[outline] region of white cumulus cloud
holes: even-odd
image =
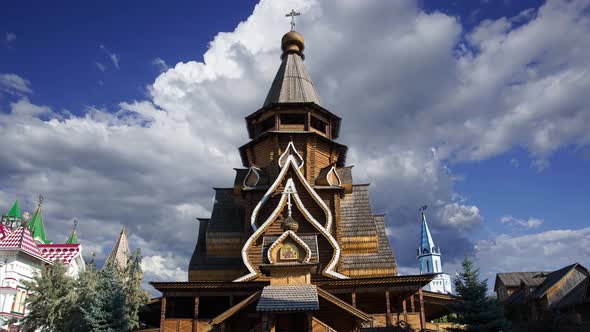
[[[236,148],[248,140],[243,117],[259,109],[280,63],[280,36],[289,29],[284,13],[295,7],[302,13],[297,28],[306,38],[306,64],[325,107],[343,118],[340,142],[349,146],[348,163],[354,165],[355,183],[370,182],[374,213],[387,213],[387,221],[398,263],[408,271],[414,264],[419,228],[418,206],[429,205],[428,221],[447,262],[455,261],[474,248],[470,234],[482,222],[484,211],[464,200],[455,201],[454,174],[447,164],[489,159],[514,147],[524,147],[541,164],[556,150],[569,145],[587,146],[590,141],[589,118],[590,61],[583,51],[590,47],[590,25],[582,14],[588,7],[588,1],[549,2],[539,10],[519,16],[517,25],[512,17],[483,22],[473,31],[466,31],[457,18],[440,13],[422,12],[415,1],[260,1],[252,14],[232,31],[220,33],[213,38],[201,62],[190,59],[175,64],[155,78],[146,100],[123,100],[114,110],[89,107],[72,116],[22,98],[0,113],[1,151],[12,158],[0,158],[0,197],[6,202],[17,196],[31,207],[37,192],[46,196],[45,219],[49,234],[68,234],[72,218],[79,219],[79,235],[104,257],[122,226],[126,224],[132,247],[142,247],[150,274],[174,278],[185,272],[196,240],[195,217],[209,217],[214,187],[233,185],[234,168],[242,165]],[[30,83],[11,78],[12,90],[30,94]],[[100,45],[115,67],[119,67],[119,55]]]
[[[517,226],[527,228],[536,228],[542,225],[544,221],[542,219],[531,217],[527,219],[523,219],[512,217],[514,216],[507,215],[500,218],[501,223],[506,224],[512,226]]]

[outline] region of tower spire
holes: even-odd
[[[303,36],[294,30],[291,30],[284,35],[281,40],[281,47],[283,52],[281,57],[282,62],[272,84],[263,106],[267,106],[271,104],[286,103],[314,103],[320,106],[320,100],[309,74],[303,63],[305,45]],[[293,11],[288,16],[294,13],[292,18],[300,14]],[[292,21],[292,29],[294,28],[294,21]]]
[[[78,243],[77,234],[77,226],[78,222],[75,218],[74,220],[74,225],[72,231],[72,232],[66,243],[67,244],[76,244]]]
[[[114,264],[119,268],[123,269],[127,267],[128,261],[131,255],[130,252],[129,245],[126,233],[126,228],[124,225],[117,240],[105,262],[105,266],[110,264]]]
[[[38,200],[38,206],[36,211],[31,220],[28,224],[29,229],[34,240],[40,243],[45,244],[51,243],[46,238],[44,223],[42,218],[41,209],[45,198],[41,195],[39,195]]]
[[[21,217],[21,212],[18,199],[16,199],[13,205],[9,211],[8,210],[7,217],[8,217],[12,219],[20,219]]]
[[[452,293],[452,289],[450,276],[442,271],[442,266],[441,253],[439,248],[435,246],[426,219],[426,212],[427,206],[425,205],[418,210],[421,212],[421,226],[420,243],[417,254],[417,258],[419,263],[419,268],[420,274],[437,274],[432,281],[424,287],[424,289],[433,292]]]
[[[420,240],[420,245],[419,249],[421,254],[427,253],[431,253],[435,252],[435,245],[433,240],[426,220],[426,216],[425,212],[428,206],[424,205],[419,210],[421,213],[422,218],[422,222]]]

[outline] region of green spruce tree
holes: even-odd
[[[475,269],[472,260],[467,256],[462,263],[463,270],[455,279],[455,286],[457,295],[461,297],[460,301],[450,307],[451,311],[457,315],[452,317],[452,321],[459,324],[465,325],[465,329],[456,331],[500,332],[498,331],[507,331],[511,326],[504,316],[503,309],[496,299],[487,297],[487,279],[480,282],[479,269]]]
[[[75,287],[74,280],[65,275],[67,268],[59,263],[52,266],[47,266],[29,282],[24,283],[29,290],[28,304],[27,307],[29,311],[28,315],[20,322],[23,331],[77,331],[76,326],[79,322],[75,314],[76,304],[78,299],[76,293],[72,291]]]
[[[87,302],[81,308],[85,322],[90,332],[121,332],[128,331],[128,323],[126,319],[125,304],[126,306],[126,298],[124,290],[124,281],[120,272],[113,265],[107,265],[101,271],[97,273],[96,286],[93,292],[90,288],[87,292],[94,295],[93,299],[86,298]]]

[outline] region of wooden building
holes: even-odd
[[[431,306],[433,312],[444,315],[444,305],[453,298],[444,294],[425,294],[421,288],[433,279],[434,274],[398,276],[396,261],[385,230],[384,215],[372,212],[369,197],[369,184],[353,184],[352,167],[346,164],[347,146],[335,142],[340,134],[341,118],[322,106],[311,79],[304,65],[304,37],[292,30],[282,37],[282,62],[262,107],[245,118],[250,141],[238,148],[244,168],[237,168],[233,187],[215,189],[215,201],[211,217],[200,219],[196,247],[190,263],[188,282],[152,282],[153,287],[162,292],[160,331],[348,331],[375,330],[392,331],[400,327],[410,331],[437,327],[427,322],[425,311]],[[432,301],[425,303],[427,295]]]
[[[499,301],[504,305],[507,316],[512,323],[514,331],[590,331],[590,279],[588,269],[577,263],[552,272],[526,272],[498,273],[496,279],[494,288],[497,292]]]

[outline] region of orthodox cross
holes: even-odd
[[[292,8],[291,12],[288,13],[284,16],[289,17],[291,17],[291,31],[294,31],[295,29],[295,16],[299,16],[300,14],[299,12],[295,12]]]
[[[292,208],[291,195],[293,191],[289,188],[287,192],[286,190],[286,194],[288,195],[287,199],[288,197],[287,207],[288,205],[288,217],[292,217]]]
[[[44,197],[40,194],[39,193],[38,200],[38,207],[41,207],[44,201]]]
[[[74,229],[76,229],[78,224],[78,223],[77,219],[74,219]]]

